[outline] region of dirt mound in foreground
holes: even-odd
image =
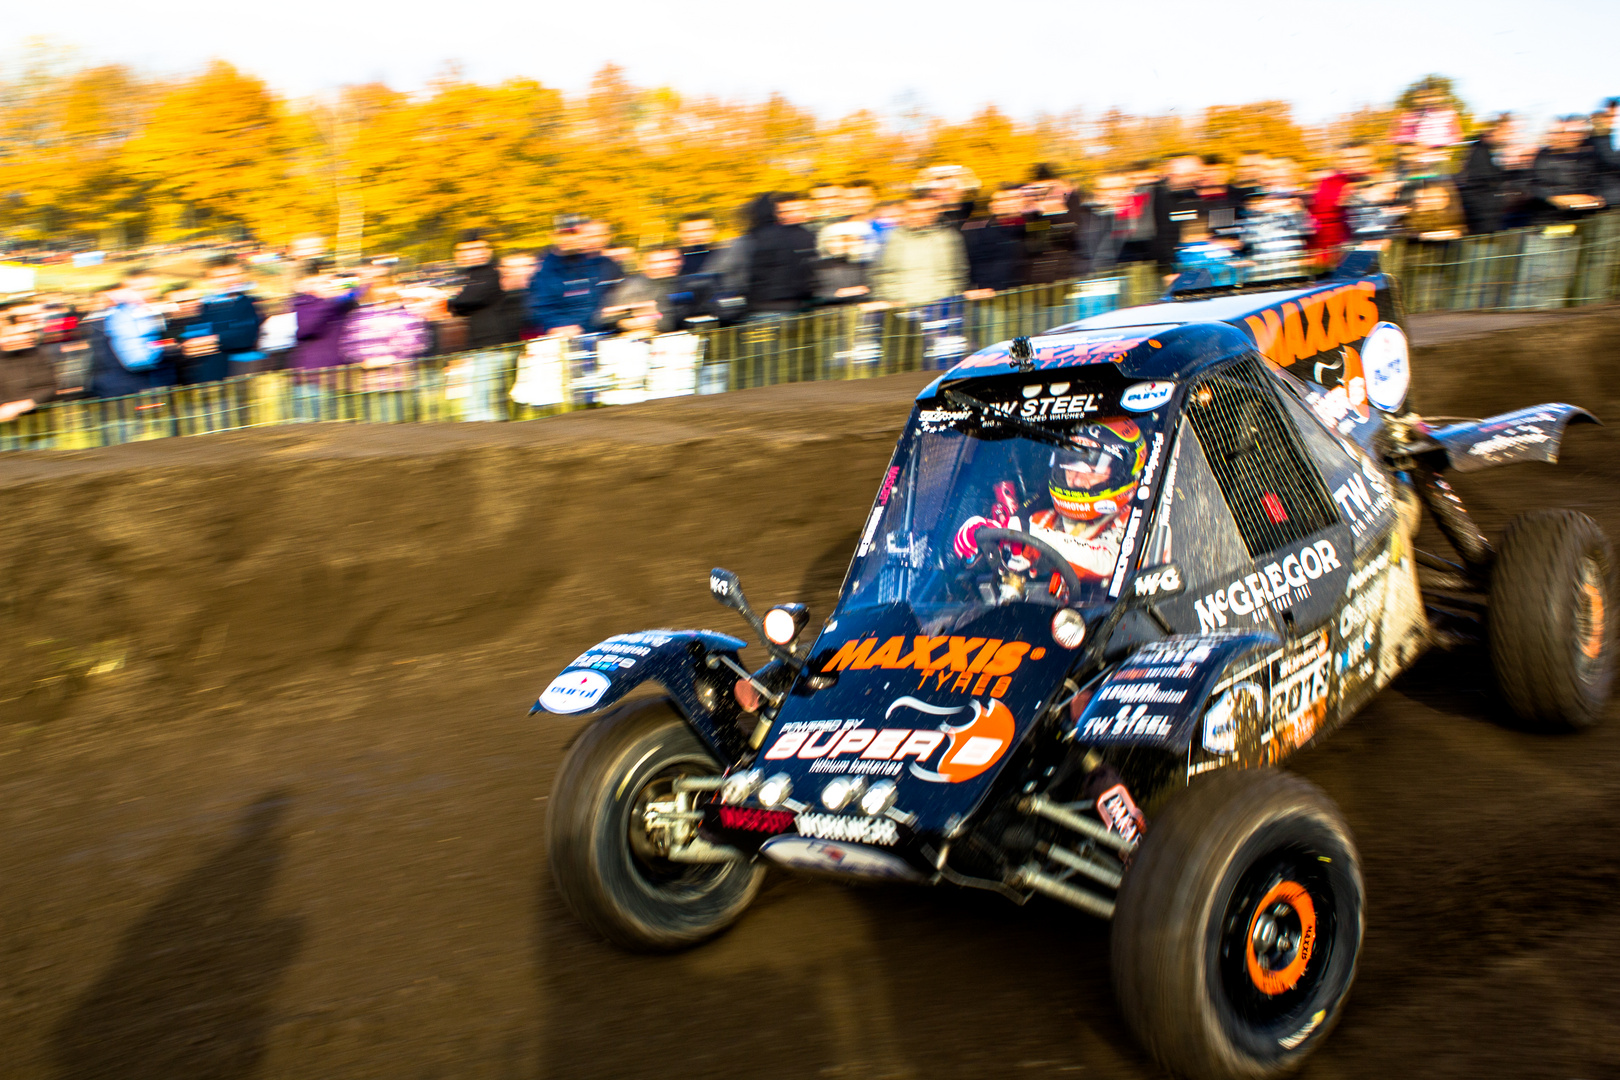
[[[577,651],[610,633],[659,625],[738,626],[705,592],[710,565],[736,569],[756,601],[803,599],[825,614],[920,375],[852,384],[813,384],[591,413],[522,425],[265,431],[75,453],[0,457],[0,720],[0,1038],[7,1077],[616,1077],[660,1074],[818,1076],[1154,1075],[1115,1014],[1108,988],[1106,928],[1058,907],[945,891],[857,890],[775,876],[754,910],[720,942],[673,958],[626,957],[596,942],[560,910],[546,873],[540,827],[552,773],[579,721],[522,717],[537,691]],[[1433,657],[1297,766],[1343,805],[1365,858],[1371,914],[1361,977],[1344,1022],[1305,1075],[1591,1076],[1620,1074],[1614,862],[1620,723],[1571,739],[1536,739],[1501,723],[1478,656]],[[1557,397],[1613,414],[1614,314],[1597,313],[1419,351],[1419,392],[1426,411],[1478,414]],[[1458,484],[1489,527],[1534,505],[1575,505],[1620,537],[1620,449],[1607,428],[1573,433],[1563,465],[1483,473]]]

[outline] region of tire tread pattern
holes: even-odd
[[[1511,521],[1499,541],[1490,587],[1488,626],[1490,654],[1497,684],[1510,708],[1525,723],[1543,731],[1568,731],[1592,726],[1599,719],[1606,704],[1611,675],[1616,612],[1612,584],[1613,553],[1604,532],[1591,518],[1573,510],[1532,511]],[[1599,678],[1590,687],[1575,674],[1575,584],[1583,555],[1596,554],[1604,571],[1606,628]]]
[[[1205,975],[1206,935],[1212,908],[1233,860],[1247,839],[1269,823],[1302,816],[1326,827],[1348,854],[1359,921],[1361,881],[1354,843],[1335,806],[1322,791],[1302,778],[1270,769],[1230,769],[1203,777],[1169,803],[1153,822],[1118,893],[1111,945],[1114,991],[1127,1024],[1159,1063],[1178,1075],[1201,1078],[1268,1078],[1295,1068],[1336,1022],[1338,1008],[1297,1048],[1264,1061],[1242,1050],[1225,1034],[1209,998]],[[1357,922],[1355,941],[1359,947],[1361,926]]]

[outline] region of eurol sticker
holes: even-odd
[[[1120,400],[1122,407],[1132,412],[1147,412],[1162,406],[1173,394],[1176,384],[1171,381],[1150,381],[1135,384],[1127,388],[1122,394]]]
[[[549,712],[567,714],[585,711],[595,705],[609,689],[610,681],[599,672],[590,670],[570,670],[562,673],[547,687],[540,697],[540,704]]]

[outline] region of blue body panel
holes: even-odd
[[[576,657],[557,677],[529,711],[569,715],[598,711],[614,704],[641,683],[651,680],[662,685],[703,740],[725,761],[736,752],[736,737],[720,729],[713,710],[703,704],[696,682],[700,674],[708,670],[702,662],[711,651],[728,655],[735,661],[747,642],[730,635],[704,630],[651,630],[613,636]],[[736,678],[723,668],[716,681],[727,689],[724,700],[730,701],[729,689]]]
[[[1253,650],[1278,646],[1280,639],[1269,631],[1174,636],[1142,647],[1119,665],[1099,686],[1074,726],[1076,739],[1090,745],[1150,745],[1186,753],[1202,716],[1205,700],[1232,660]]]
[[[851,774],[894,781],[899,787],[896,809],[916,817],[911,827],[919,833],[948,832],[975,809],[1053,695],[1077,654],[1054,643],[1050,627],[1053,608],[1036,605],[1008,605],[987,609],[970,621],[928,637],[907,605],[895,604],[840,611],[813,647],[807,674],[837,676],[835,685],[812,691],[801,684],[788,696],[755,764],[769,774],[786,773],[792,781],[796,798],[810,805],[832,777]]]
[[[1451,469],[1468,472],[1496,466],[1530,461],[1556,462],[1565,428],[1572,422],[1599,422],[1592,414],[1578,407],[1560,403],[1547,403],[1472,422],[1452,425],[1431,431],[1428,436],[1445,448]]]

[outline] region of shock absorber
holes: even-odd
[[[1470,571],[1480,577],[1487,573],[1494,559],[1494,549],[1472,519],[1449,483],[1433,470],[1419,468],[1415,472],[1419,490],[1440,529],[1459,554]]]

